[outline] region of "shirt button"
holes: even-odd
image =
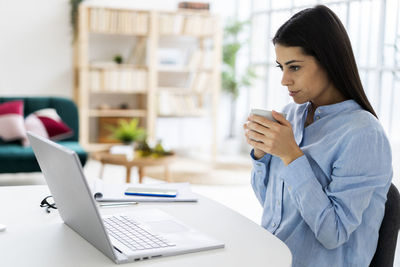
[[[288,190],[291,191],[292,189],[292,187],[290,186],[288,186]]]
[[[257,174],[261,174],[262,172],[261,171],[257,171]]]
[[[272,226],[275,227],[276,225],[276,223],[273,223]]]
[[[282,204],[281,203],[278,199],[277,204],[278,205]]]
[[[321,112],[320,108],[317,112],[318,113],[320,114]]]
[[[320,120],[320,116],[316,116],[317,121],[319,118]]]

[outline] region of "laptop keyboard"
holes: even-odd
[[[133,250],[142,250],[147,249],[169,247],[176,245],[157,235],[153,235],[146,230],[142,228],[138,222],[127,216],[114,216],[112,217],[106,218],[103,220],[106,228],[109,234],[114,238],[128,247]]]

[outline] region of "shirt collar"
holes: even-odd
[[[347,100],[334,104],[321,106],[316,109],[314,116],[314,122],[326,116],[331,115],[335,115],[344,112],[348,113],[348,112],[362,109],[360,105],[353,100]],[[292,125],[295,139],[298,146],[302,142],[303,136],[304,126],[306,118],[311,102],[301,104],[297,106],[297,112],[296,112],[298,116],[296,120],[294,120]]]
[[[334,115],[341,112],[345,112],[357,110],[362,109],[360,105],[356,102],[354,100],[350,99],[351,100],[348,100],[333,104],[329,105],[320,106],[315,110],[314,117],[314,121],[328,115]],[[312,102],[308,102],[305,110],[308,111],[309,108]]]

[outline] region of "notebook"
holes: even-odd
[[[145,184],[135,184],[135,187],[145,188],[149,187],[153,188],[168,189],[173,189],[178,191],[177,197],[169,198],[161,197],[143,196],[125,195],[124,193],[130,185],[125,183],[118,184],[112,183],[106,183],[101,179],[95,179],[92,183],[92,193],[95,199],[99,202],[130,202],[134,201],[139,202],[197,202],[197,196],[191,191],[189,183],[175,183]]]
[[[136,209],[130,213],[101,217],[95,201],[89,188],[80,162],[76,153],[56,143],[28,131],[28,137],[36,157],[58,209],[60,215],[65,224],[71,228],[116,263],[123,263],[200,251],[221,248],[225,247],[223,243],[188,226],[163,211],[155,209]]]

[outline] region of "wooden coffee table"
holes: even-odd
[[[104,169],[104,164],[121,165],[126,167],[126,183],[130,183],[131,169],[133,167],[138,167],[139,183],[141,183],[144,176],[144,168],[147,166],[164,166],[165,171],[164,173],[166,182],[171,182],[170,164],[176,159],[175,155],[162,156],[157,158],[150,157],[139,157],[135,156],[131,161],[127,159],[126,155],[118,154],[112,154],[108,151],[99,151],[92,154],[93,159],[100,161],[102,165],[100,173],[100,178],[102,178]]]

